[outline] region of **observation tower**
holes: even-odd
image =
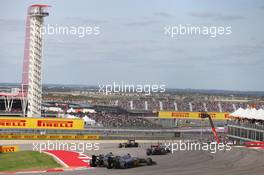
[[[23,66],[22,79],[21,89],[22,105],[23,113],[27,115],[27,117],[35,117],[41,115],[41,110],[42,88],[42,37],[41,30],[43,26],[44,18],[50,14],[47,11],[48,5],[35,4],[29,7],[27,12],[26,29],[25,41]]]

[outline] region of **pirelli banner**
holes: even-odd
[[[34,118],[16,117],[0,117],[0,129],[3,128],[7,128],[26,129],[51,129],[70,130],[77,130],[84,129],[84,121],[81,119],[62,119],[42,118]]]
[[[6,140],[7,139],[14,140],[18,139],[19,140],[99,140],[100,138],[100,136],[98,135],[43,135],[25,134],[0,134],[0,140],[2,139]]]
[[[159,118],[171,118],[188,119],[201,119],[201,113],[199,112],[186,112],[170,111],[160,111],[159,114]],[[229,117],[229,113],[215,112],[207,112],[211,117],[212,119],[217,120],[227,120]]]
[[[19,147],[17,146],[1,146],[0,144],[0,153],[14,152],[15,152],[19,151]]]

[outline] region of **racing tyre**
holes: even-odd
[[[120,169],[120,165],[119,158],[121,157],[116,156],[118,157],[115,157],[114,161],[113,159],[113,167],[117,169]]]
[[[149,166],[153,164],[153,162],[151,158],[147,158],[146,160],[146,164]]]
[[[107,164],[107,169],[112,169],[114,165],[114,162],[112,157],[108,157]]]
[[[96,167],[96,158],[97,160],[96,156],[93,155],[91,160],[90,161],[90,166],[92,167]]]
[[[166,154],[166,150],[165,149],[161,149],[161,154]]]
[[[147,149],[146,153],[147,155],[151,155],[152,151],[151,149]]]
[[[128,168],[128,164],[126,163],[124,163],[124,169],[127,169]]]

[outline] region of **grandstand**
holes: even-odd
[[[232,100],[234,101],[214,100],[216,101],[210,100],[198,100],[194,99],[182,100],[176,100],[166,99],[158,100],[155,98],[144,98],[136,99],[123,98],[118,100],[113,98],[103,99],[99,99],[93,100],[94,97],[91,97],[89,102],[85,101],[81,101],[81,103],[88,103],[94,106],[101,106],[101,107],[105,106],[105,108],[110,108],[119,107],[119,109],[128,110],[126,111],[133,112],[144,113],[148,112],[167,111],[175,111],[196,112],[200,111],[213,112],[233,112],[241,107],[246,108],[248,107],[253,103],[249,100],[245,101]],[[257,109],[264,109],[264,102],[254,102]],[[61,102],[56,102],[61,103],[67,102],[68,103],[76,103],[76,101],[65,100],[61,100]],[[50,100],[45,100],[46,103],[51,103],[54,101]]]
[[[252,108],[248,108],[245,110],[241,108],[238,109],[238,110],[230,114],[230,116],[235,117],[233,118],[235,119],[228,121],[228,137],[240,143],[242,142],[253,141],[264,141],[264,110],[262,109],[256,110],[258,109]]]

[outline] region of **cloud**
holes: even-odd
[[[227,66],[232,66],[237,68],[240,67],[241,69],[247,67],[260,68],[260,66],[263,70],[264,65],[262,59],[264,55],[264,42],[258,42],[254,43],[244,43],[227,45],[218,47],[218,48],[211,49],[211,56],[209,57],[216,58],[212,60],[214,65],[218,65],[223,64]]]
[[[219,13],[213,13],[197,12],[192,12],[188,14],[191,15],[189,16],[200,18],[204,18],[216,20],[229,21],[240,20],[245,19],[245,17],[240,15],[226,15]]]
[[[20,30],[24,28],[22,27],[25,27],[25,22],[24,20],[12,19],[1,19],[0,17],[0,21],[1,31],[22,31]]]
[[[136,27],[141,26],[142,27],[151,25],[159,23],[161,21],[155,20],[150,20],[152,19],[148,20],[145,20],[132,22],[126,23],[123,25],[134,27],[132,26]]]
[[[165,12],[154,12],[153,15],[156,16],[165,18],[169,18],[173,17],[173,15]]]
[[[63,19],[67,21],[67,22],[71,21],[78,22],[84,24],[103,24],[108,22],[108,20],[102,19],[95,19],[89,18],[73,17],[66,17]]]

